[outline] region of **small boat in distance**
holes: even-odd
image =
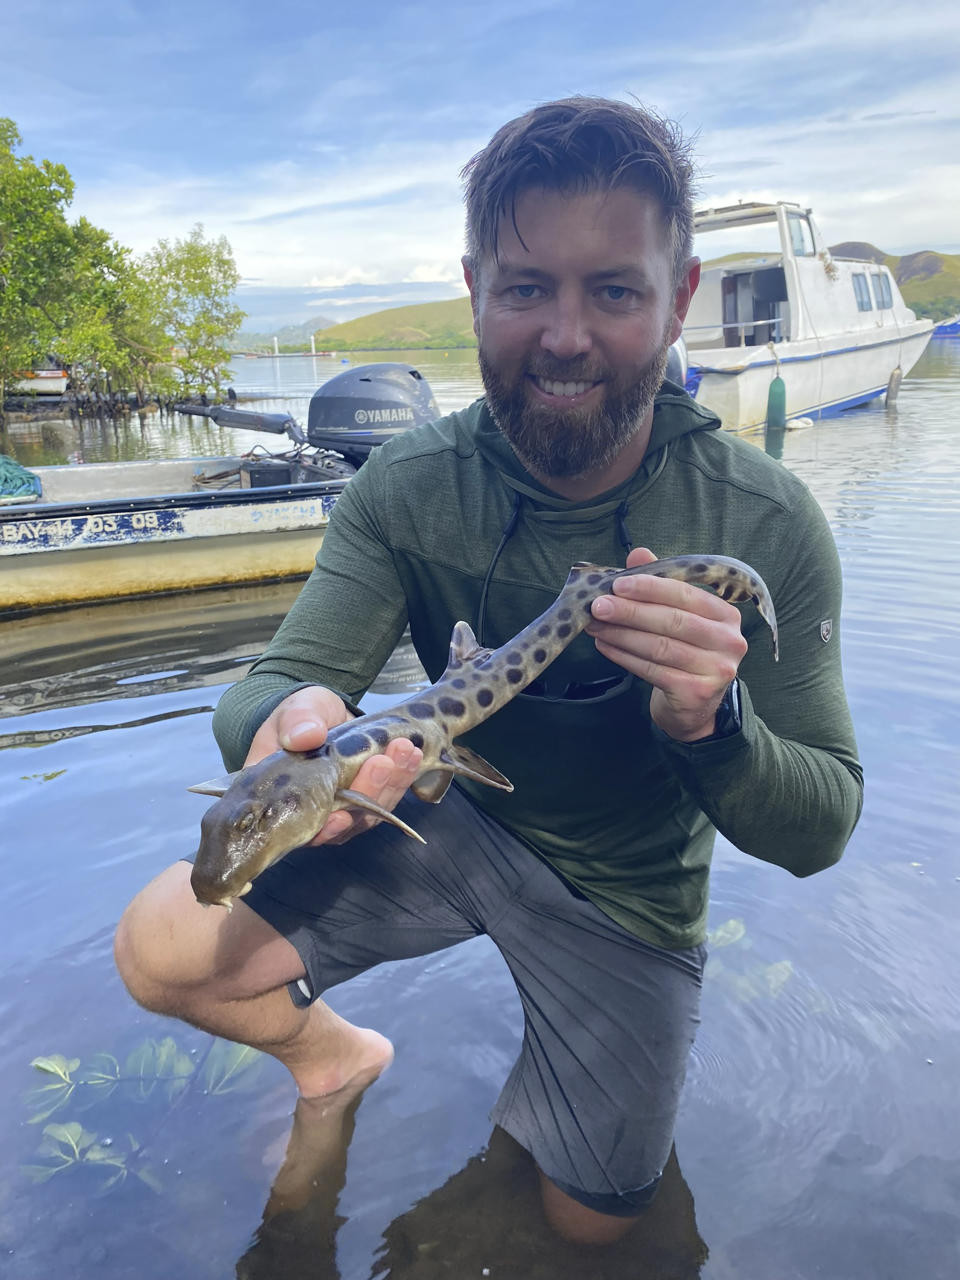
[[[69,371],[58,366],[52,366],[23,371],[7,388],[11,395],[63,395],[67,388],[69,380]]]
[[[694,217],[696,235],[775,223],[779,233],[779,252],[736,253],[706,263],[683,328],[688,358],[687,390],[700,403],[717,414],[726,429],[748,431],[766,425],[771,384],[778,376],[786,390],[786,418],[830,416],[895,390],[925,349],[933,329],[933,321],[919,318],[906,306],[889,268],[871,261],[832,257],[809,210],[789,202],[749,203],[700,211]]]

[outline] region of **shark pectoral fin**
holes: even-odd
[[[190,792],[218,797],[224,795],[238,776],[238,771],[226,775],[193,785],[186,788]]]
[[[415,830],[391,812],[361,793],[347,789],[341,789],[336,792],[335,797],[338,808],[357,808],[372,814],[399,827],[408,835],[422,843],[427,843]]]
[[[411,788],[419,800],[435,804],[440,802],[446,793],[452,780],[452,773],[445,769],[434,769],[421,775],[411,784]]]
[[[477,781],[509,792],[514,789],[509,780],[479,755],[465,746],[452,744],[441,750],[439,758],[441,763],[453,772],[473,779]]]

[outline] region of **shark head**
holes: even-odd
[[[247,892],[255,878],[291,850],[312,840],[333,808],[338,774],[334,761],[311,760],[309,789],[298,778],[304,757],[280,751],[238,775],[238,780],[202,815],[200,843],[190,881],[198,902],[232,907],[235,900]]]

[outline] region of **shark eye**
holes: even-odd
[[[256,815],[252,810],[248,809],[237,821],[237,828],[242,831],[249,831],[256,823]]]

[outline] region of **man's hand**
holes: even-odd
[[[748,648],[740,630],[740,614],[733,605],[696,586],[671,579],[642,575],[617,578],[612,593],[598,597],[592,604],[593,619],[586,628],[602,654],[652,685],[651,718],[666,734],[678,741],[692,742],[713,734],[717,709]],[[648,548],[635,548],[627,558],[627,568],[643,565],[657,559]]]
[[[253,764],[280,749],[307,751],[323,745],[330,729],[353,718],[341,698],[326,688],[314,686],[293,693],[279,704],[259,728],[252,742],[244,765]],[[388,744],[384,753],[373,756],[364,763],[351,784],[351,788],[369,797],[384,808],[392,811],[414,779],[422,759],[422,752],[406,739],[398,739]],[[332,814],[311,843],[316,845],[329,843],[340,844],[381,821],[374,816],[339,809]]]

